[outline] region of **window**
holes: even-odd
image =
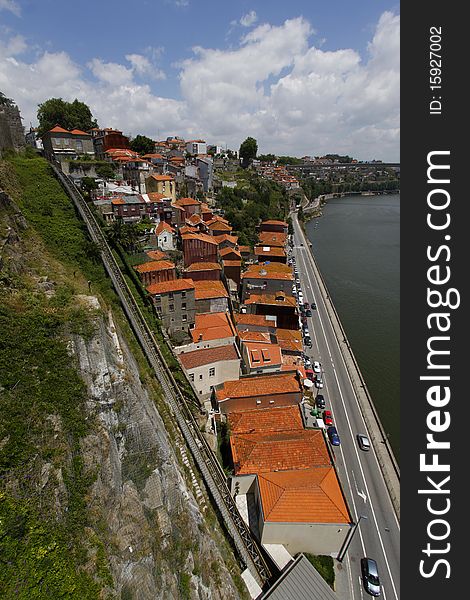
[[[259,405],[261,404],[261,400],[256,400],[256,404]]]
[[[184,298],[186,298],[186,291],[182,291],[181,297]]]
[[[83,144],[82,140],[76,140],[76,147],[77,151],[82,152],[83,152]]]
[[[169,307],[169,312],[174,312],[174,304],[170,304]]]
[[[187,322],[187,316],[188,315],[184,314],[182,316],[182,322]]]
[[[199,380],[202,380],[203,379],[203,375],[201,373],[199,376]]]
[[[193,382],[194,382],[194,373],[190,373],[189,376],[190,381]]]
[[[169,300],[173,300],[174,298],[174,294],[170,292],[168,295]]]
[[[186,304],[187,303],[183,302],[181,307],[184,311],[186,308]]]
[[[209,377],[214,377],[215,375],[215,368],[210,368],[209,371]]]

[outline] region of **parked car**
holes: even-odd
[[[317,378],[315,380],[315,387],[318,389],[322,389],[324,386],[323,381],[320,377],[320,380],[317,375]]]
[[[308,321],[306,316],[302,316],[301,319],[301,321],[302,325],[308,326],[307,325]]]
[[[330,441],[332,445],[337,446],[341,445],[340,444],[340,440],[336,427],[330,425],[327,429],[327,434]]]
[[[305,312],[307,317],[312,317],[312,311],[309,309],[308,308]]]
[[[312,342],[310,336],[305,336],[304,341],[305,346],[311,348],[312,346]]]
[[[308,302],[304,302],[304,307],[306,310],[309,309],[310,306]]]
[[[325,410],[323,414],[323,418],[325,425],[329,426],[333,425],[333,420],[331,411],[327,410]]]
[[[316,373],[321,373],[321,366],[320,362],[316,361],[314,361],[313,364],[313,369],[315,372]]]
[[[316,407],[321,410],[325,409],[326,404],[325,401],[324,396],[321,394],[317,394],[315,401]]]
[[[376,560],[366,557],[361,559],[361,569],[362,577],[364,588],[366,592],[373,596],[379,596],[381,592],[381,588],[377,565]]]
[[[305,371],[307,378],[311,380],[312,381],[314,381],[315,377],[314,371],[311,369],[306,369]]]
[[[304,364],[306,368],[312,368],[312,363],[310,357],[309,357],[306,355],[304,355],[303,358]]]
[[[370,442],[367,436],[366,436],[362,434],[357,434],[357,438],[358,444],[361,450],[365,451],[369,451],[370,449]]]
[[[317,307],[316,308],[316,303],[314,302],[312,302],[310,306],[311,306],[311,309],[316,309]]]

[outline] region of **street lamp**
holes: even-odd
[[[366,516],[361,514],[357,522],[351,531],[351,533],[347,539],[346,540],[337,557],[338,562],[342,562],[343,559],[355,533],[358,528],[360,523],[362,519],[366,519],[367,521],[368,517]]]

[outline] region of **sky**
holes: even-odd
[[[74,2],[59,0],[0,0],[0,90],[19,106],[25,127],[37,125],[37,105],[52,97],[86,102],[101,127],[114,127],[133,137],[140,133],[158,141],[174,134],[189,139],[201,138],[211,143],[237,150],[244,139],[250,135],[258,141],[258,153],[297,156],[318,156],[328,153],[347,154],[361,160],[399,161],[399,34],[400,26],[399,3],[386,0],[367,0],[323,2],[316,0],[262,1],[240,0],[230,3],[212,0],[81,0]]]

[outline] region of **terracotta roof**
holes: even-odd
[[[160,260],[168,258],[167,254],[159,250],[154,250],[150,251],[147,251],[146,254],[148,257],[155,261],[160,261]]]
[[[148,192],[147,195],[148,196],[150,201],[154,202],[158,202],[167,197],[165,194],[163,194],[156,192]]]
[[[246,330],[244,331],[238,331],[238,336],[241,341],[248,342],[259,342],[267,344],[271,344],[271,336],[268,332],[252,331]]]
[[[70,131],[71,134],[76,135],[91,135],[81,130],[77,129],[74,129]]]
[[[55,127],[50,130],[49,131],[49,132],[54,133],[70,133],[69,131],[63,128],[58,125],[55,126]]]
[[[262,315],[246,314],[240,313],[234,315],[234,319],[237,325],[237,328],[240,329],[245,325],[253,325],[267,327],[276,327],[276,318],[272,319],[268,319],[266,315]]]
[[[282,350],[298,351],[302,351],[302,336],[300,330],[294,330],[282,329],[278,328],[276,331],[276,335],[278,343]]]
[[[235,254],[237,256],[241,259],[241,255],[239,251],[234,248],[227,247],[220,250],[219,253],[222,258],[227,255],[231,254]]]
[[[163,155],[162,155],[158,153],[149,153],[144,155],[143,154],[143,158],[159,158],[163,159],[164,158]]]
[[[236,236],[225,234],[221,234],[223,235],[213,236],[213,239],[220,245],[223,241],[228,241],[236,245],[238,240],[238,236]]]
[[[238,354],[233,344],[211,348],[195,350],[190,352],[179,354],[178,357],[181,363],[186,370],[193,369],[197,367],[222,361],[233,360],[239,359]]]
[[[196,225],[201,223],[202,222],[203,222],[200,215],[196,214],[194,214],[192,215],[186,219],[186,222],[190,225]]]
[[[251,247],[247,245],[241,245],[243,246],[239,246],[238,249],[240,253],[251,253]]]
[[[160,221],[158,225],[155,230],[155,235],[159,235],[161,233],[166,232],[174,234],[175,230],[168,223],[164,221]]]
[[[266,245],[282,247],[286,245],[287,240],[287,236],[285,233],[275,232],[261,232],[259,235],[260,245]]]
[[[170,269],[175,269],[175,265],[173,262],[165,260],[159,260],[157,261],[150,261],[134,267],[137,272],[141,273],[152,272]]]
[[[205,299],[218,298],[223,297],[228,298],[228,294],[226,289],[221,281],[214,281],[212,280],[206,281],[200,280],[202,281],[194,281],[193,283],[195,290],[195,299],[198,300]]]
[[[176,204],[180,206],[184,206],[199,205],[202,203],[198,200],[193,198],[187,197],[183,198],[181,198],[175,201],[175,205]]]
[[[259,279],[264,279],[293,280],[292,268],[282,263],[271,263],[262,263],[255,265],[250,265],[246,271],[242,274],[242,278]]]
[[[306,470],[299,470],[265,473],[258,475],[258,483],[260,492],[264,521],[277,522],[334,523],[342,524],[352,522],[335,472],[333,468],[325,466]]]
[[[154,174],[149,176],[157,181],[174,181],[174,179],[172,176],[166,175],[160,175]]]
[[[179,232],[182,236],[188,233],[196,233],[199,231],[197,227],[192,227],[187,225],[183,225],[183,226],[179,228]]]
[[[327,466],[331,465],[331,460],[322,430],[318,429],[313,430],[298,429],[293,431],[281,431],[238,434],[230,436],[230,442],[235,472],[236,475],[261,473],[278,471],[310,469],[318,465]]]
[[[116,198],[111,201],[111,204],[116,205],[122,205],[126,204],[124,200],[121,198]]]
[[[245,355],[247,356],[250,368],[258,368],[266,366],[278,366],[280,371],[281,361],[281,349],[277,344],[273,344],[269,341],[268,343],[264,342],[243,342],[243,346],[245,347],[246,351]]]
[[[250,294],[249,298],[245,299],[245,304],[249,305],[254,304],[262,304],[276,306],[288,306],[294,309],[297,305],[297,302],[295,298],[291,296],[288,296],[282,292],[278,292],[274,294]]]
[[[240,267],[241,269],[241,260],[222,260],[222,262],[224,266],[235,267]]]
[[[254,249],[254,254],[257,255],[269,256],[282,257],[286,257],[286,252],[282,247],[266,246],[256,246]]]
[[[182,291],[187,290],[194,289],[194,285],[192,279],[177,279],[169,281],[152,284],[146,288],[148,292],[152,295],[159,294],[163,294],[178,291]]]
[[[301,416],[299,406],[290,406],[239,412],[228,413],[227,417],[229,422],[231,435],[241,434],[262,433],[267,434],[272,432],[304,430],[304,428]]]
[[[215,223],[224,223],[228,225],[230,224],[228,220],[218,215],[216,215],[210,220],[205,223],[209,226]]]
[[[233,228],[229,224],[222,222],[218,221],[208,225],[208,228],[212,231],[227,231],[231,232]]]
[[[203,233],[190,233],[188,234],[184,234],[182,237],[183,240],[197,239],[211,244],[216,245],[217,243],[214,239],[213,237]]]
[[[257,396],[269,396],[274,394],[291,393],[301,393],[300,384],[295,374],[288,373],[286,374],[260,375],[251,377],[245,377],[237,381],[226,381],[224,384],[216,393],[217,400],[222,401],[228,398],[237,398]]]
[[[198,313],[195,317],[195,326],[190,332],[194,343],[205,341],[235,337],[236,333],[231,322],[229,315],[226,313],[220,312],[222,313]]]
[[[280,225],[284,227],[288,227],[288,223],[278,220],[266,220],[261,223],[261,227],[263,225]]]
[[[185,272],[190,272],[210,270],[221,270],[221,266],[217,263],[209,262],[195,262],[188,266],[185,270]]]

